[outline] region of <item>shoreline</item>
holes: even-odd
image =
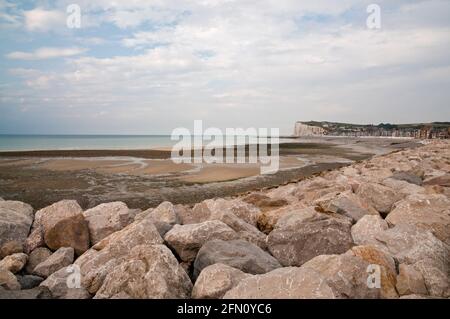
[[[232,196],[269,187],[274,187],[304,178],[331,169],[340,167],[399,149],[412,147],[415,143],[390,140],[369,141],[357,139],[310,138],[303,139],[296,143],[284,143],[280,145],[280,170],[274,175],[259,175],[259,165],[251,164],[174,164],[170,158],[171,152],[158,150],[91,150],[12,152],[0,152],[0,197],[27,202],[38,209],[62,199],[76,199],[83,208],[90,208],[102,202],[122,201],[134,208],[154,207],[163,201],[168,200],[175,203],[188,204],[215,197]]]

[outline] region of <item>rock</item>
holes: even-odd
[[[65,248],[60,248],[47,259],[41,263],[36,266],[33,271],[33,275],[34,274],[41,277],[46,278],[55,272],[63,268],[68,266],[73,263],[74,259],[74,249],[70,247]]]
[[[20,271],[25,265],[27,261],[28,257],[26,254],[22,253],[18,253],[16,254],[10,255],[1,260],[0,261],[0,269],[6,270],[11,272],[14,274]]]
[[[430,178],[424,181],[424,185],[436,185],[446,187],[450,187],[450,174],[447,173],[447,174],[441,176]]]
[[[30,275],[27,275],[23,276],[16,276],[19,283],[20,283],[22,291],[23,290],[32,289],[38,286],[44,279],[44,278],[38,276]]]
[[[7,256],[18,253],[22,253],[23,251],[23,244],[19,242],[15,241],[11,241],[6,243],[1,246],[0,251],[0,259],[2,259],[6,257]]]
[[[95,245],[76,260],[75,265],[80,267],[82,278],[82,286],[86,288],[90,293],[94,295],[102,285],[103,281],[107,274],[113,271],[115,267],[121,263],[135,246],[142,245],[147,245],[162,244],[163,240],[153,223],[147,219],[134,222],[120,231],[112,234]]]
[[[193,213],[201,219],[202,221],[211,219],[211,215],[215,213],[223,213],[227,212],[233,214],[247,223],[251,225],[256,227],[258,218],[260,211],[256,206],[249,204],[239,199],[230,200],[220,199],[213,200],[206,200],[201,203],[195,205],[193,209]]]
[[[6,289],[7,290],[20,290],[21,288],[20,284],[17,279],[12,272],[0,268],[0,288],[2,287]]]
[[[424,281],[422,274],[411,266],[404,264],[399,264],[399,274],[397,277],[397,282],[396,287],[398,292],[400,296],[417,294],[424,295],[428,294]]]
[[[289,267],[277,269],[266,274],[253,276],[242,280],[238,285],[230,290],[225,294],[223,299],[336,299],[333,291],[322,276],[310,268],[305,268]]]
[[[369,288],[367,284],[368,274],[367,270],[369,265],[369,263],[355,256],[343,254],[344,255],[324,255],[318,256],[305,263],[300,269],[308,269],[320,275],[332,290],[335,297],[341,299],[368,299],[379,298],[380,294],[380,290],[378,289]]]
[[[121,202],[114,202],[110,203],[102,204],[84,212],[83,215],[88,224],[91,244],[93,245],[113,233],[122,229],[134,221],[137,210],[129,209],[125,203]]]
[[[300,266],[307,261],[319,255],[328,254],[338,254],[343,253],[353,246],[353,241],[350,233],[351,227],[351,223],[347,218],[343,217],[334,218],[325,214],[317,213],[310,209],[305,209],[302,214],[296,213],[287,215],[279,220],[275,228],[268,236],[268,248],[272,255],[284,266]]]
[[[64,247],[70,247],[74,248],[76,254],[80,255],[88,249],[90,241],[89,236],[89,229],[86,221],[83,216],[81,208],[76,201],[61,201],[44,209],[41,220],[45,243],[50,249],[55,250]]]
[[[379,215],[379,213],[372,207],[363,201],[356,195],[351,192],[352,191],[348,191],[338,195],[327,202],[318,204],[321,209],[326,212],[331,212],[349,217],[354,221],[360,220],[363,216],[368,215]]]
[[[174,225],[182,223],[176,212],[174,205],[169,202],[163,202],[156,208],[149,211],[144,212],[143,214],[148,213],[147,217],[144,217],[150,219],[155,225],[159,232],[161,236],[164,236]]]
[[[197,299],[220,299],[224,296],[226,292],[238,285],[242,280],[251,277],[251,275],[245,273],[238,269],[219,263],[207,267],[203,269],[194,285],[192,292],[192,298]]]
[[[239,238],[246,240],[258,246],[263,249],[267,249],[266,240],[266,235],[262,233],[254,226],[249,224],[232,213],[228,211],[220,212],[215,211],[209,216],[210,220],[218,220],[226,224],[238,234]]]
[[[203,221],[198,220],[194,214],[192,208],[189,207],[185,205],[175,205],[174,207],[176,215],[177,215],[179,219],[181,224],[185,225],[190,224],[194,224],[202,222]]]
[[[112,298],[116,297],[123,298],[125,293],[127,297],[139,299],[180,299],[189,298],[192,290],[192,284],[188,276],[169,249],[163,245],[142,245],[133,248],[127,258],[110,273],[106,277],[102,286],[94,297],[98,299]]]
[[[448,245],[436,238],[432,233],[408,224],[399,224],[394,227],[376,235],[376,239],[381,243],[398,262],[410,265],[420,272],[424,278],[425,284],[430,295],[438,297],[446,297],[450,296],[450,290],[448,278],[449,266],[448,262],[449,258]]]
[[[415,174],[410,172],[401,171],[393,174],[392,178],[397,180],[404,181],[409,182],[407,183],[414,184],[420,186],[422,185],[422,181],[423,182],[421,177]]]
[[[372,183],[363,183],[358,189],[357,194],[360,198],[368,204],[375,208],[379,213],[383,214],[387,214],[391,211],[393,204],[402,199],[403,195],[397,193],[389,187],[384,186],[380,184]]]
[[[48,248],[42,247],[38,247],[40,248],[37,248],[31,252],[28,258],[28,261],[25,267],[26,272],[31,274],[36,266],[41,263],[48,259],[52,254],[52,253]]]
[[[0,299],[12,299],[16,300],[21,299],[27,300],[42,299],[51,299],[52,297],[51,293],[50,292],[47,288],[43,287],[36,287],[32,289],[23,290],[17,291],[10,291],[6,290],[1,287],[0,288]]]
[[[351,249],[348,253],[358,257],[362,259],[372,265],[376,265],[380,266],[381,274],[381,288],[380,293],[382,298],[391,299],[399,298],[396,289],[396,279],[397,275],[395,263],[393,257],[384,251],[376,247],[372,246],[356,246]]]
[[[16,201],[0,201],[0,247],[7,243],[14,241],[24,245],[29,233],[33,220],[33,209],[30,205]]]
[[[376,246],[381,245],[376,239],[376,235],[381,232],[388,229],[388,225],[386,221],[379,216],[373,215],[364,215],[356,224],[351,227],[351,233],[354,243],[358,245],[372,245]]]
[[[286,200],[281,198],[272,198],[266,195],[259,193],[253,193],[243,198],[243,201],[259,208],[264,211],[280,207],[286,206],[290,203]]]
[[[449,245],[450,245],[450,199],[443,195],[414,194],[395,204],[395,206],[391,213],[387,216],[386,220],[389,224],[394,225],[402,223],[414,225],[420,228],[431,231],[437,238]]]
[[[257,223],[258,228],[265,234],[269,234],[274,228],[280,218],[288,213],[292,213],[300,211],[306,208],[306,205],[302,203],[297,203],[292,205],[286,206],[278,209],[262,212],[259,216]]]
[[[281,267],[278,261],[269,254],[257,246],[253,244],[243,240],[221,241],[223,240],[214,240],[206,243],[199,251],[195,260],[194,267],[194,277],[197,278],[201,271],[208,266],[218,263],[221,263],[241,270],[244,272],[252,274],[259,274],[266,273],[277,268]]]
[[[71,265],[71,266],[63,268],[52,274],[44,281],[41,283],[40,287],[44,287],[50,290],[53,298],[60,299],[89,299],[92,297],[85,288],[81,286],[77,286],[78,283],[70,277],[76,275],[75,272],[76,266]]]
[[[198,224],[180,225],[176,225],[165,235],[164,239],[170,247],[174,249],[183,261],[188,262],[193,261],[195,258],[199,249],[208,241],[216,239],[229,240],[238,239],[237,233],[221,221],[216,220],[212,221],[209,221]]]
[[[396,192],[406,197],[407,196],[413,194],[422,194],[426,193],[426,189],[424,187],[409,183],[405,181],[398,180],[391,178],[387,178],[381,182],[383,185],[388,187],[392,189]]]

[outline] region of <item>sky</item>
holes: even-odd
[[[204,127],[233,128],[280,128],[282,134],[292,133],[295,121],[317,120],[365,124],[450,121],[450,0],[339,0],[135,0],[117,1],[95,0],[18,1],[0,0],[0,134],[169,134],[177,127],[193,128],[194,120],[203,120]],[[380,8],[380,28],[369,28],[367,7],[375,2]],[[67,9],[74,4],[81,9],[81,28],[69,28],[67,22],[74,17]]]

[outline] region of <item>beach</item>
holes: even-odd
[[[398,139],[366,139],[321,137],[313,138],[291,139],[289,143],[280,143],[280,169],[275,175],[260,175],[260,164],[175,164],[170,158],[170,149],[161,147],[155,149],[61,150],[9,151],[0,153],[0,197],[7,199],[24,201],[39,209],[62,199],[76,199],[85,210],[103,202],[122,201],[131,207],[141,209],[156,206],[166,199],[177,204],[189,204],[213,197],[231,196],[297,181],[309,176],[340,167],[381,154],[385,154],[401,148],[414,146],[417,142],[412,140]]]

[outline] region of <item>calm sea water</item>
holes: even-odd
[[[0,151],[42,150],[93,150],[126,149],[145,149],[166,148],[171,147],[177,143],[177,141],[172,141],[171,136],[165,135],[0,135]],[[287,143],[289,140],[285,140]]]

